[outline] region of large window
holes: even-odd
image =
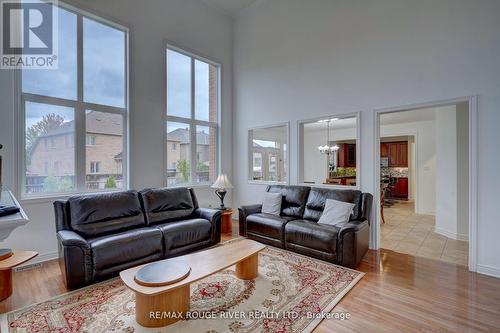
[[[267,182],[286,183],[288,180],[287,156],[288,157],[287,149],[288,143],[288,125],[273,126],[258,128],[249,130],[249,181],[254,182]]]
[[[214,181],[217,175],[218,137],[219,79],[219,65],[173,48],[166,48],[166,73],[167,91],[165,156],[166,180],[167,186],[173,186],[189,184],[208,184]]]
[[[66,7],[61,2],[56,12],[58,16],[59,64],[58,69],[22,69],[20,78],[21,100],[21,118],[24,141],[23,150],[21,156],[24,173],[22,184],[22,197],[30,197],[101,190],[122,189],[126,187],[127,127],[128,108],[127,93],[127,59],[128,41],[127,30],[114,24]]]

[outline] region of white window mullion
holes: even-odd
[[[197,144],[196,131],[197,131],[195,119],[195,76],[195,62],[194,58],[191,58],[191,113],[190,128],[191,150],[191,168],[190,166],[191,182],[193,183],[197,183],[196,177],[197,173],[196,174],[197,162],[197,153],[196,155],[197,148]]]
[[[75,163],[76,187],[78,192],[83,192],[87,189],[85,185],[86,181],[86,127],[85,108],[83,102],[83,93],[84,95],[83,86],[83,19],[82,15],[78,14],[77,19],[77,96],[78,102],[75,111],[75,150],[76,158]]]

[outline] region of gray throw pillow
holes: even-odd
[[[334,225],[341,223],[345,223],[349,221],[351,215],[355,205],[351,203],[344,202],[331,199],[326,199],[325,207],[321,216],[318,222],[319,224]]]
[[[264,198],[262,208],[262,213],[265,213],[280,216],[281,211],[282,195],[281,193],[271,193],[267,192],[264,194]]]

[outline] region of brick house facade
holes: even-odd
[[[91,111],[87,111],[86,116],[86,161],[85,165],[86,171],[86,189],[104,189],[109,179],[108,187],[114,183],[116,188],[123,188],[123,119],[121,115]],[[38,137],[29,154],[29,158],[27,162],[26,185],[26,193],[43,192],[43,187],[49,177],[59,180],[63,179],[74,184],[75,178],[75,152],[74,121],[70,121]]]

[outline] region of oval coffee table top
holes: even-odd
[[[137,271],[134,278],[135,282],[141,285],[149,287],[155,287],[164,286],[178,282],[182,280],[190,274],[191,268],[183,259],[167,259],[145,265]]]

